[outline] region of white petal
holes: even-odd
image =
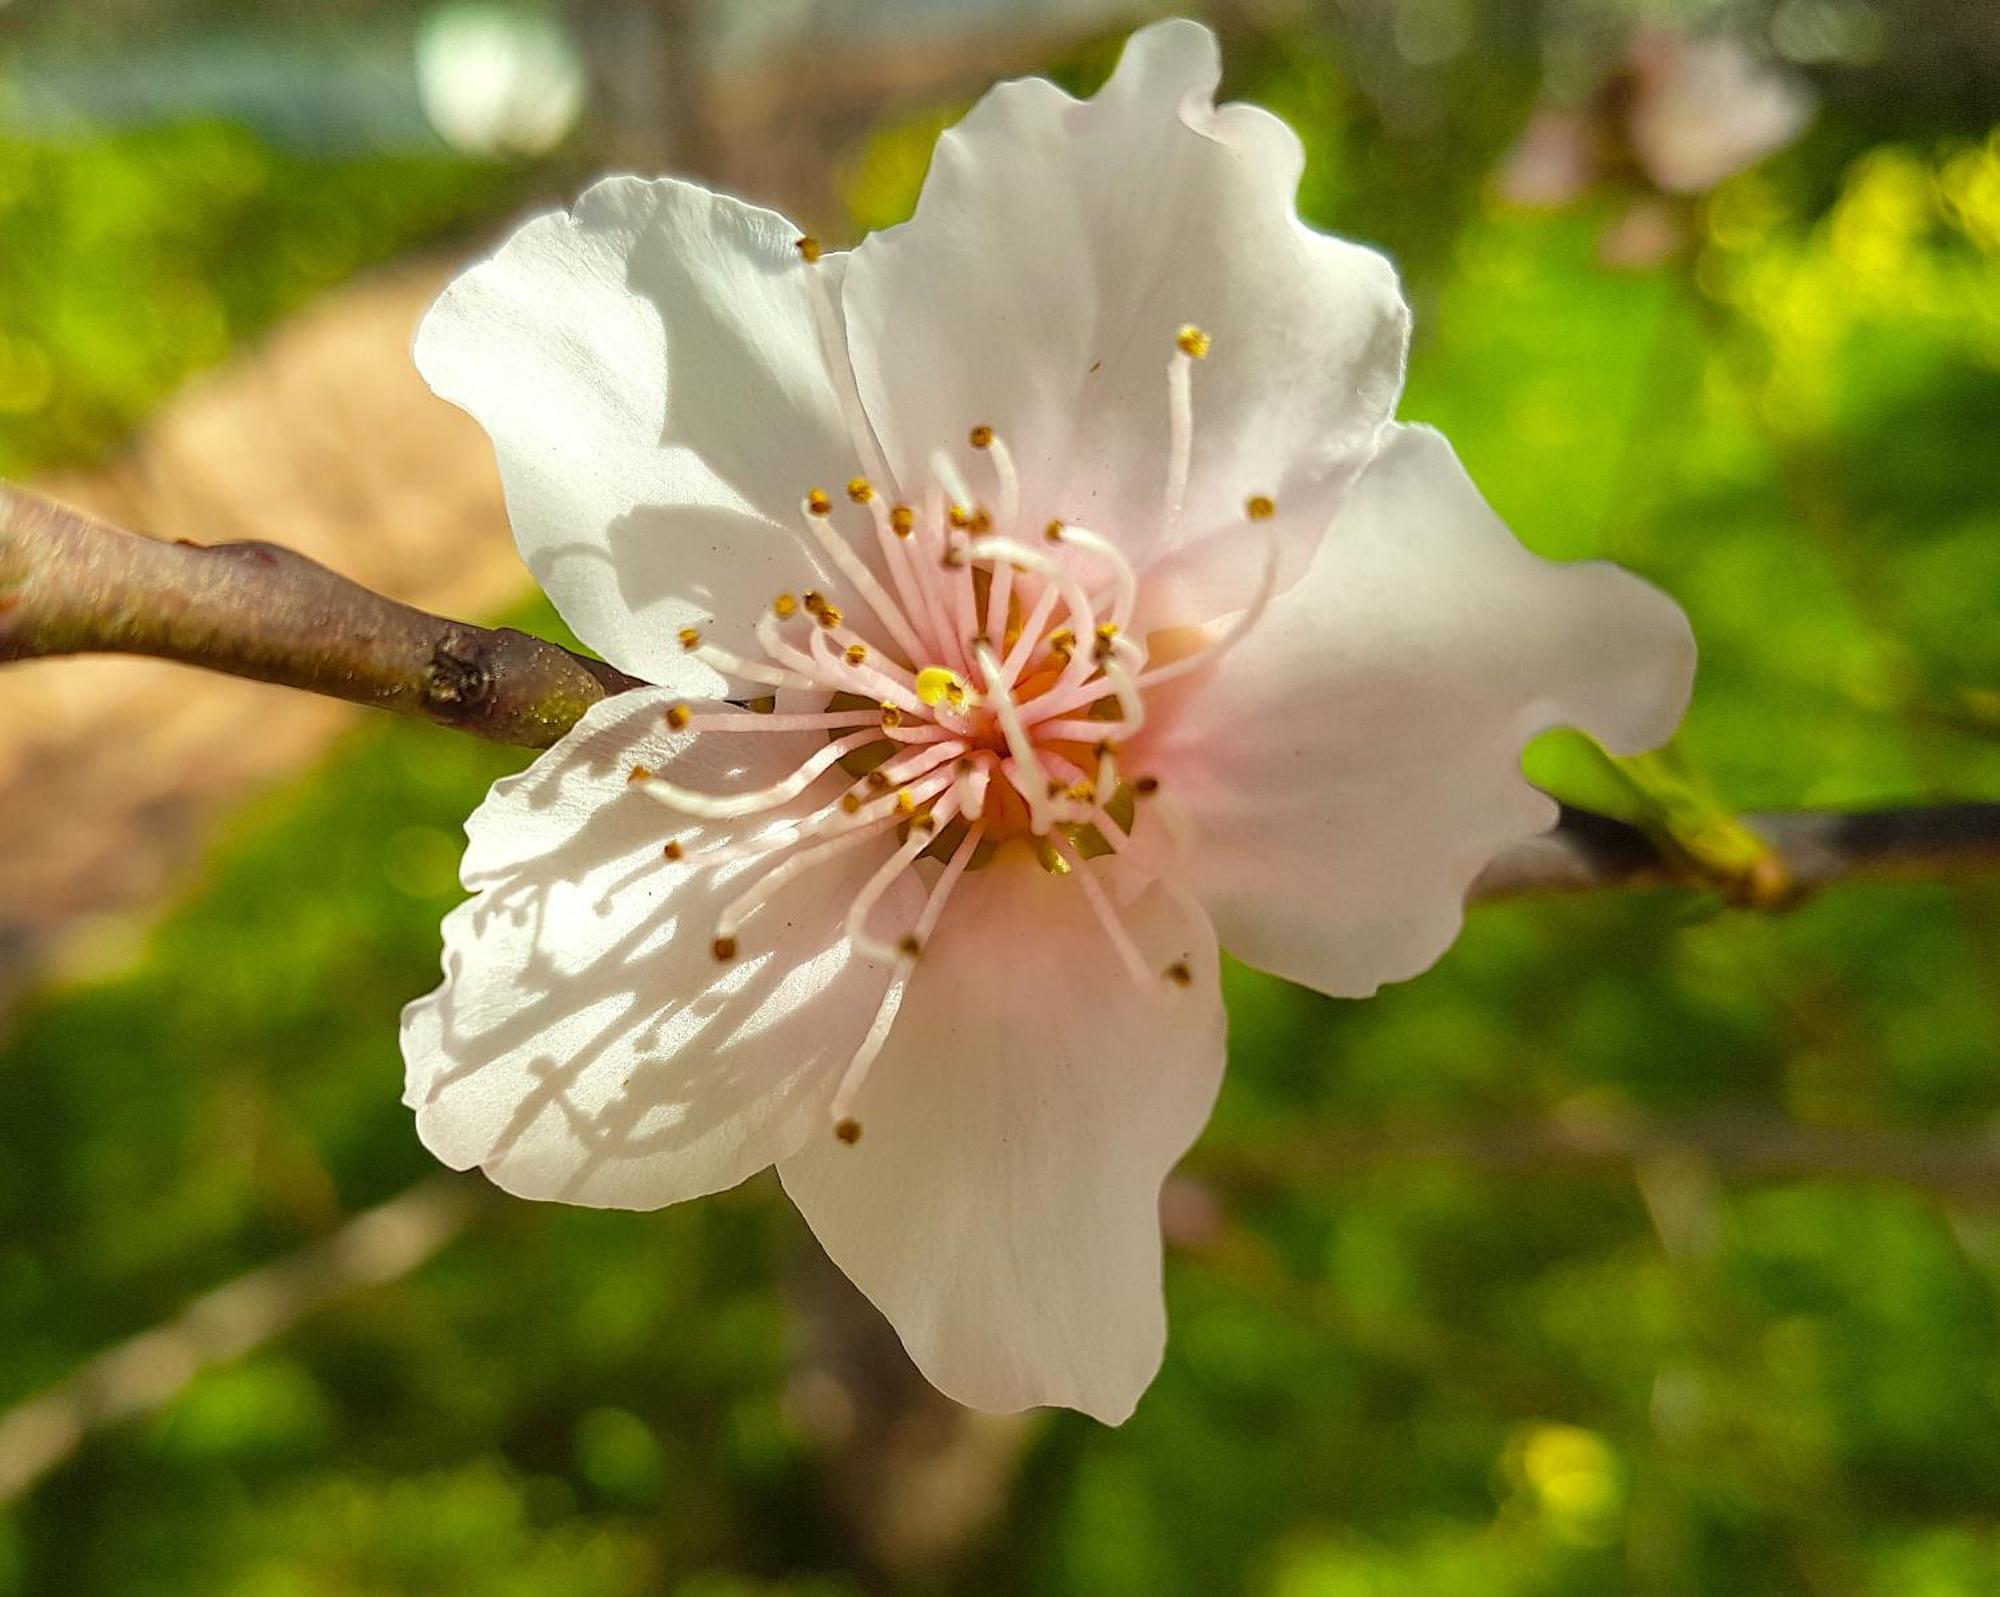
[[[1026,527],[1060,516],[1114,537],[1141,563],[1240,515],[1253,492],[1303,504],[1315,485],[1348,479],[1364,464],[1400,390],[1408,320],[1392,270],[1378,255],[1303,227],[1294,208],[1303,151],[1285,125],[1255,107],[1212,105],[1220,68],[1213,35],[1191,22],[1165,22],[1134,35],[1114,76],[1091,102],[1078,103],[1042,79],[1000,85],[940,140],[913,220],[865,240],[850,260],[845,299],[855,374],[877,436],[904,486],[925,477],[933,449],[953,454],[975,494],[990,491],[986,469],[965,444],[971,425],[994,425],[1020,461]],[[1160,530],[1169,440],[1167,370],[1179,328],[1190,322],[1213,335],[1213,353],[1193,366],[1193,466],[1180,535]],[[1325,521],[1284,528],[1299,568]],[[1256,584],[1255,558],[1240,562],[1242,592]],[[1241,603],[1241,592],[1210,597],[1219,609]]]
[[[649,689],[602,702],[523,774],[501,781],[469,822],[465,881],[477,894],[445,920],[445,984],[404,1011],[406,1094],[426,1146],[454,1168],[478,1165],[510,1192],[598,1206],[652,1208],[734,1184],[789,1152],[826,1120],[826,1098],[885,990],[887,971],[852,956],[840,930],[843,909],[882,852],[866,847],[805,876],[746,923],[738,961],[718,965],[711,947],[716,910],[757,874],[758,865],[702,870],[663,859],[664,841],[679,838],[690,856],[724,840],[723,828],[688,823],[627,782],[631,766],[643,763],[680,784],[715,791],[776,779],[819,744],[818,738],[669,734],[661,717],[669,696]],[[898,896],[883,911],[913,917],[916,909]]]
[[[1191,878],[1229,951],[1248,962],[1336,995],[1360,996],[1429,967],[1458,934],[1466,888],[1496,851],[1553,823],[1556,807],[1521,778],[1518,753],[1529,738],[1555,725],[1578,725],[1618,754],[1653,747],[1672,735],[1691,692],[1695,647],[1683,612],[1661,592],[1609,563],[1552,564],[1524,550],[1481,499],[1442,437],[1423,428],[1397,428],[1359,483],[1307,572],[1213,673],[1197,680],[1135,761],[1161,775],[1164,797],[1195,823]]]
[[[965,876],[921,962],[890,1041],[854,1107],[864,1133],[851,1147],[825,1134],[779,1165],[783,1181],[830,1255],[890,1319],[922,1372],[947,1395],[976,1408],[1006,1412],[1037,1404],[1073,1406],[1112,1424],[1125,1419],[1157,1369],[1165,1341],[1158,1197],[1165,1176],[1205,1123],[1223,1071],[1224,1029],[1213,935],[1205,920],[1155,886],[1121,913],[1154,970],[1184,959],[1193,982],[1136,984],[1113,954],[1076,881],[1044,874],[1024,849],[1007,849],[989,868]]]
[[[434,389],[482,422],[496,448],[516,538],[532,571],[580,637],[626,671],[694,693],[717,690],[715,675],[680,654],[675,634],[691,623],[744,650],[748,625],[776,592],[825,580],[799,531],[798,506],[810,487],[843,484],[858,468],[834,383],[845,354],[822,348],[820,324],[838,341],[838,311],[815,317],[813,273],[837,302],[841,257],[809,267],[794,248],[799,231],[781,217],[681,182],[618,177],[597,183],[569,214],[553,213],[526,223],[494,257],[462,275],[431,310],[418,333],[416,360]]]

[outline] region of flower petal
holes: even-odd
[[[477,894],[445,919],[444,985],[404,1010],[405,1095],[427,1147],[457,1169],[477,1164],[511,1193],[599,1206],[648,1209],[728,1186],[782,1157],[825,1122],[826,1099],[886,988],[888,972],[851,954],[841,917],[864,875],[894,843],[862,848],[799,878],[746,923],[740,960],[720,966],[711,951],[714,916],[762,867],[696,868],[700,851],[725,840],[724,828],[687,823],[627,782],[635,763],[714,792],[777,778],[820,743],[812,737],[671,734],[661,717],[669,696],[646,689],[598,703],[568,736],[520,775],[500,781],[469,823],[465,879]],[[669,864],[661,850],[671,836],[689,859]],[[909,902],[893,898],[883,913],[915,915]]]
[[[1557,808],[1520,776],[1519,753],[1527,739],[1555,725],[1579,725],[1618,754],[1653,747],[1673,734],[1691,689],[1695,649],[1685,616],[1666,595],[1609,563],[1552,564],[1524,550],[1481,498],[1441,436],[1406,426],[1391,433],[1302,578],[1213,671],[1195,679],[1132,762],[1160,774],[1163,796],[1193,823],[1192,882],[1231,952],[1249,963],[1337,995],[1360,996],[1429,967],[1458,934],[1465,890],[1498,849],[1551,825]]]
[[[1027,528],[1061,517],[1116,538],[1137,563],[1240,517],[1251,493],[1304,503],[1312,486],[1351,478],[1365,463],[1400,389],[1408,319],[1391,267],[1377,254],[1306,229],[1294,209],[1303,150],[1282,122],[1253,106],[1212,104],[1220,69],[1214,36],[1196,24],[1175,20],[1136,33],[1112,78],[1092,101],[1078,103],[1043,79],[1001,84],[940,140],[913,220],[864,240],[851,258],[844,303],[859,395],[905,492],[928,477],[932,451],[950,454],[975,494],[989,491],[985,467],[967,451],[967,428],[993,425],[1018,459]],[[1193,366],[1192,468],[1179,534],[1162,527],[1169,450],[1167,369],[1179,328],[1192,322],[1213,336],[1213,353]],[[1296,575],[1325,524],[1285,526],[1291,575]],[[1215,610],[1240,605],[1259,574],[1248,560],[1236,591],[1208,597]]]
[[[1205,1123],[1221,1078],[1225,1036],[1213,935],[1204,918],[1156,886],[1137,896],[1123,918],[1153,970],[1184,960],[1191,982],[1138,986],[1115,956],[1076,881],[1044,873],[1025,849],[1009,849],[963,880],[918,968],[892,1034],[854,1106],[864,1132],[852,1147],[825,1134],[779,1165],[783,1181],[830,1255],[891,1320],[924,1375],[954,1399],[998,1412],[1040,1404],[1075,1406],[1111,1424],[1124,1420],[1156,1371],[1164,1344],[1158,1197],[1165,1176]]]
[[[823,347],[820,326],[838,341],[838,311],[815,312],[815,293],[836,307],[842,258],[807,266],[795,247],[800,232],[779,216],[677,181],[614,177],[594,185],[570,213],[539,216],[450,286],[419,328],[415,358],[436,392],[470,412],[488,431],[498,456],[515,535],[530,568],[578,635],[624,670],[695,693],[717,691],[715,674],[682,656],[675,639],[681,626],[701,625],[738,650],[748,647],[748,626],[775,592],[826,578],[799,530],[798,507],[809,487],[844,482],[858,467],[832,374],[846,358]]]

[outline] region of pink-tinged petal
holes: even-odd
[[[919,965],[889,1042],[853,1106],[864,1131],[852,1147],[825,1133],[779,1165],[783,1182],[831,1256],[889,1318],[924,1375],[954,1399],[987,1411],[1062,1404],[1116,1424],[1128,1416],[1157,1369],[1164,1345],[1159,1197],[1164,1178],[1207,1120],[1223,1071],[1224,1027],[1213,933],[1200,913],[1155,885],[1120,911],[1151,972],[1184,963],[1185,984],[1159,976],[1139,985],[1114,953],[1076,880],[1044,874],[1027,850],[1012,847],[963,879]]]
[[[810,487],[843,484],[858,468],[834,383],[851,383],[843,350],[822,347],[822,329],[837,343],[839,312],[815,313],[816,293],[836,304],[842,257],[808,266],[795,247],[800,232],[782,217],[681,182],[618,177],[595,184],[570,212],[536,217],[447,290],[420,327],[415,358],[436,392],[472,413],[494,441],[516,538],[531,570],[580,637],[626,671],[694,693],[720,690],[716,675],[680,653],[675,634],[693,624],[742,653],[750,649],[748,626],[775,592],[826,580],[800,532],[798,506]]]
[[[648,689],[604,701],[522,774],[501,781],[469,822],[465,881],[477,894],[445,920],[445,984],[404,1011],[405,1092],[425,1145],[454,1168],[478,1165],[511,1193],[605,1207],[652,1208],[731,1185],[787,1154],[826,1122],[826,1099],[887,986],[887,970],[852,955],[840,924],[848,901],[892,840],[827,864],[780,893],[742,928],[739,959],[722,965],[711,951],[716,912],[767,865],[696,868],[701,851],[745,834],[745,827],[690,824],[628,782],[638,764],[683,785],[718,792],[777,779],[824,740],[813,737],[670,733],[663,722],[668,696]],[[883,913],[913,917],[917,910],[899,892]],[[678,864],[662,855],[670,837],[686,851]]]
[[[1360,996],[1429,967],[1458,935],[1466,888],[1497,851],[1552,824],[1556,806],[1522,779],[1518,756],[1527,739],[1555,725],[1580,726],[1618,754],[1652,748],[1673,734],[1691,690],[1696,649],[1684,614],[1665,594],[1609,563],[1553,564],[1526,551],[1485,504],[1442,438],[1425,428],[1397,428],[1360,481],[1306,574],[1212,672],[1190,679],[1128,764],[1160,775],[1162,795],[1193,827],[1189,880],[1213,916],[1225,947],[1247,962],[1336,995]]]
[[[851,257],[844,304],[859,393],[893,469],[906,483],[926,479],[933,450],[948,453],[975,494],[991,492],[988,468],[965,444],[969,426],[992,424],[1020,463],[1025,527],[1061,517],[1113,537],[1141,565],[1240,517],[1253,492],[1304,505],[1317,485],[1349,480],[1365,462],[1400,390],[1408,320],[1393,271],[1378,254],[1306,229],[1295,213],[1303,150],[1283,123],[1253,106],[1212,104],[1221,69],[1213,35],[1179,20],[1136,33],[1103,91],[1081,104],[1042,79],[1001,84],[940,140],[913,220],[864,240]],[[1192,473],[1177,531],[1161,520],[1169,454],[1168,366],[1179,328],[1192,322],[1213,336],[1213,352],[1193,365]],[[1219,593],[1189,584],[1180,594],[1218,611],[1239,604],[1258,579],[1255,557],[1222,568],[1232,584]],[[1301,568],[1325,521],[1284,523],[1288,576]]]

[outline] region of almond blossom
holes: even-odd
[[[1435,433],[1394,423],[1408,317],[1388,264],[1297,219],[1298,141],[1265,112],[1212,101],[1220,66],[1208,31],[1173,21],[1136,34],[1110,82],[1086,103],[1035,79],[998,86],[940,144],[913,220],[838,255],[774,215],[680,182],[613,178],[523,229],[449,289],[419,334],[420,367],[491,434],[523,554],[576,633],[621,668],[661,685],[608,699],[472,816],[463,879],[474,895],[445,921],[444,985],[405,1012],[408,1099],[429,1148],[523,1196],[644,1210],[730,1186],[771,1164],[827,1251],[891,1320],[918,1366],[951,1397],[990,1410],[1056,1403],[1122,1421],[1157,1370],[1165,1340],[1158,1193],[1211,1111],[1225,1056],[1217,939],[1240,959],[1331,993],[1358,996],[1427,968],[1455,938],[1467,885],[1498,848],[1549,826],[1555,807],[1519,775],[1523,741],[1561,723],[1633,752],[1668,737],[1689,693],[1693,645],[1674,604],[1612,566],[1547,564],[1514,542]]]

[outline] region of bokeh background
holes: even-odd
[[[398,1102],[397,1008],[432,983],[464,813],[522,755],[161,664],[91,660],[9,668],[0,689],[0,1594],[245,1597],[833,1597],[872,1592],[1257,1593],[1270,1597],[1987,1596],[2000,1590],[2000,901],[1991,879],[1844,886],[1780,915],[1676,891],[1486,906],[1435,973],[1364,1004],[1332,1003],[1232,970],[1233,1067],[1213,1126],[1167,1194],[1172,1347],[1134,1421],[968,1416],[928,1395],[765,1180],[655,1217],[528,1206],[434,1171]],[[1706,648],[1697,700],[1674,760],[1631,790],[1572,745],[1537,752],[1546,781],[1591,803],[1746,809],[2000,796],[2000,14],[1988,0],[1249,0],[1197,7],[1224,35],[1228,93],[1275,108],[1306,141],[1305,216],[1393,253],[1419,317],[1406,413],[1447,429],[1496,506],[1542,552],[1616,557],[1680,596]],[[160,535],[275,537],[417,603],[554,630],[512,555],[484,442],[408,372],[409,330],[452,267],[610,165],[698,174],[844,240],[906,214],[936,133],[993,77],[1038,70],[1088,91],[1140,8],[982,0],[575,0],[571,5],[191,0],[0,0],[0,472]]]

